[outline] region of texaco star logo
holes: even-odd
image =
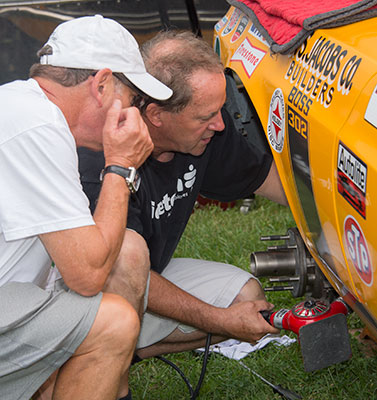
[[[281,153],[284,145],[285,129],[285,112],[284,97],[282,92],[279,88],[274,91],[270,103],[270,108],[267,128],[268,138],[271,146],[276,152]]]

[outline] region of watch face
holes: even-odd
[[[139,187],[140,187],[141,179],[140,175],[137,172],[134,180],[134,184],[135,192],[138,191]]]
[[[130,175],[127,179],[126,177],[126,181],[131,192],[132,193],[136,193],[139,188],[141,180],[141,178],[136,169],[132,168],[131,171]]]

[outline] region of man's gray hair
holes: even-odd
[[[189,81],[193,74],[200,70],[216,73],[223,73],[223,66],[219,58],[210,45],[202,39],[197,37],[192,33],[188,31],[172,31],[162,31],[141,46],[141,52],[148,72],[173,90],[173,94],[170,99],[163,101],[150,100],[161,106],[164,110],[177,113],[186,107],[190,102],[192,98],[192,89]]]

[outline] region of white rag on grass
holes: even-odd
[[[230,339],[210,346],[210,352],[215,352],[232,359],[239,360],[245,357],[252,352],[256,351],[261,349],[271,342],[275,345],[280,346],[288,346],[293,343],[296,342],[296,338],[291,338],[286,335],[281,336],[272,334],[267,334],[262,338],[254,345],[246,342],[242,342],[234,339]],[[204,348],[200,348],[196,350],[199,352],[203,352],[206,350]]]

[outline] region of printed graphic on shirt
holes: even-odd
[[[183,176],[177,179],[176,192],[172,194],[166,193],[162,197],[162,199],[157,201],[151,200],[151,211],[152,219],[160,219],[161,216],[167,213],[169,217],[174,207],[175,202],[181,199],[188,197],[194,186],[196,179],[197,170],[195,168],[193,164],[190,164],[187,172],[183,174]]]

